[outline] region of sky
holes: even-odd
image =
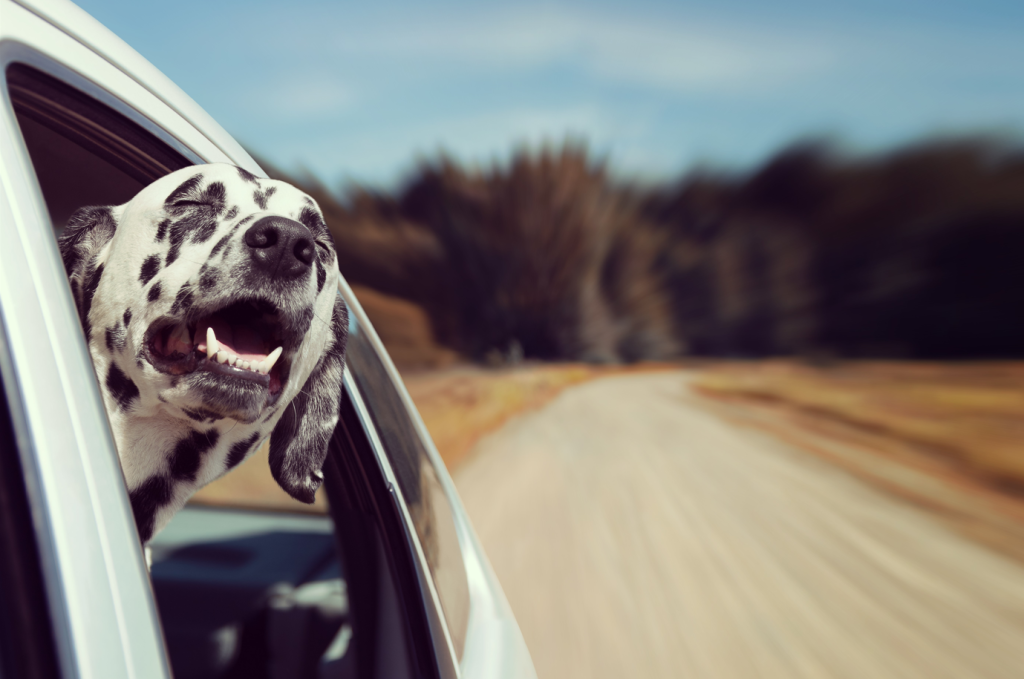
[[[872,152],[935,136],[970,133],[1024,134],[1024,3],[1019,0],[867,0],[856,3],[828,0],[627,2],[318,2],[313,0],[146,3],[123,0],[80,0],[79,4],[171,78],[251,151],[288,171],[307,170],[333,189],[355,182],[386,189],[399,185],[421,159],[433,159],[442,151],[463,162],[481,167],[507,159],[515,148],[582,140],[618,174],[644,181],[665,181],[697,166],[739,171],[754,166],[790,143],[809,138],[830,138],[851,152]]]

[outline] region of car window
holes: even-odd
[[[369,676],[390,677],[413,676],[404,658],[411,658],[402,605],[393,579],[395,551],[381,551],[377,516],[353,516],[339,525],[327,517],[301,517],[236,510],[206,510],[194,507],[183,510],[153,542],[152,581],[176,678],[200,677],[317,676],[350,676],[358,655],[348,649],[363,647],[359,668],[376,668]],[[153,180],[193,162],[139,124],[50,74],[16,62],[5,69],[7,90],[57,236],[78,207],[124,203]],[[360,592],[374,592],[372,598],[348,595],[347,583],[354,576]],[[371,654],[360,640],[369,638],[379,651]],[[373,366],[364,356],[359,364]]]
[[[441,603],[457,656],[461,659],[469,613],[469,593],[463,558],[460,549],[451,506],[438,478],[438,473],[402,399],[377,353],[353,316],[350,320],[350,333],[346,359],[384,447],[407,505]]]

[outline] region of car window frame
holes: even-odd
[[[157,123],[97,83],[25,44],[6,40],[0,43],[0,67],[5,73],[2,85],[5,124],[17,135],[19,131],[7,89],[6,68],[12,62],[24,63],[60,80],[141,126],[167,145],[198,164],[227,160],[259,170],[258,175],[267,176],[251,159],[213,158],[195,151]],[[399,488],[394,479],[386,453],[379,444],[379,437],[369,418],[360,418],[363,429],[368,438],[378,442],[372,451],[380,466],[391,479],[389,491],[395,497],[401,515],[406,544],[412,553],[421,592],[423,608],[430,620],[430,628],[436,659],[446,668],[442,676],[458,676],[457,662],[452,649],[445,621],[439,615],[441,608],[425,559]],[[31,185],[21,194],[31,194],[33,205],[21,206],[23,213],[28,213],[28,220],[41,225],[47,224],[45,204],[23,141],[14,160],[6,154],[3,160],[5,174],[19,174],[17,164],[22,164],[20,175]],[[91,397],[92,405],[98,404],[102,415],[101,428],[106,430],[103,443],[113,452],[112,440],[83,337],[71,344],[78,344],[77,351],[85,356],[93,386]],[[77,323],[69,291],[58,300],[47,300],[47,305],[63,306],[65,316],[69,311]],[[61,583],[57,581],[56,590],[50,589],[51,606],[59,603]],[[15,365],[10,373],[16,394],[22,390]],[[350,382],[346,387],[353,400],[362,401],[357,387]],[[50,249],[50,258],[60,265],[54,243]],[[69,640],[64,639],[63,655],[70,653]],[[62,617],[67,611],[55,610],[55,617]],[[52,584],[56,575],[50,572],[48,582]],[[212,146],[223,153],[213,140],[209,140]],[[0,299],[0,315],[5,312]],[[384,353],[380,358],[390,364]],[[33,439],[30,431],[26,431],[29,440]],[[53,558],[52,548],[46,558]],[[354,296],[347,300],[352,307]],[[345,292],[347,285],[342,285],[341,292]],[[152,589],[148,594],[152,603]]]

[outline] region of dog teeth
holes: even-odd
[[[222,364],[226,364],[239,369],[246,370],[264,375],[268,374],[283,353],[282,346],[276,349],[262,361],[248,361],[226,351],[216,338],[212,328],[209,328],[207,334],[207,354],[210,360],[215,360]],[[217,351],[211,351],[209,347],[214,347]]]
[[[283,347],[277,347],[262,363],[265,368],[265,373],[269,373],[283,352]]]
[[[220,349],[220,345],[215,335],[214,329],[212,327],[208,327],[206,336],[207,342],[206,350],[208,358],[217,356]]]

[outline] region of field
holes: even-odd
[[[953,364],[893,362],[848,362],[826,367],[783,361],[693,364],[681,373],[708,408],[740,425],[757,427],[827,460],[876,486],[934,512],[960,532],[1012,556],[1024,559],[1024,400],[1024,363]],[[464,462],[479,440],[525,411],[540,409],[567,388],[600,377],[625,372],[655,371],[684,368],[681,364],[642,364],[632,367],[537,363],[496,369],[457,364],[438,370],[414,370],[405,375],[406,384],[446,465],[453,470]],[[195,503],[323,512],[327,505],[321,494],[312,508],[292,500],[270,479],[266,446],[232,473],[198,492]]]
[[[825,368],[789,362],[770,361],[745,364],[721,364],[703,371],[694,384],[704,394],[720,398],[735,398],[783,406],[912,445],[976,480],[1013,494],[1024,494],[1024,363],[969,363],[959,364],[876,362],[848,362]]]

